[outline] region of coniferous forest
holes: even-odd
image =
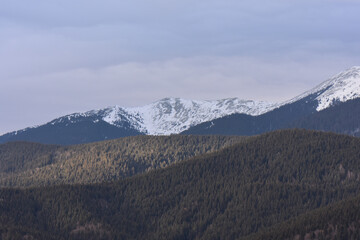
[[[22,142],[12,142],[0,145],[0,186],[20,187],[53,185],[57,184],[96,183],[116,180],[159,168],[163,168],[175,163],[182,161],[195,156],[215,151],[238,142],[242,141],[245,137],[201,136],[138,136],[81,145],[66,146],[46,145],[34,143]]]
[[[10,143],[1,146],[2,161],[1,169],[5,177],[2,181],[3,186],[8,186],[6,180],[12,173],[14,188],[2,187],[0,191],[0,235],[2,239],[355,239],[359,238],[360,202],[360,139],[338,134],[304,130],[282,130],[248,138],[200,137],[183,137],[177,136],[164,138],[150,137],[111,141],[104,143],[63,147],[21,143]],[[118,146],[126,152],[138,149],[130,146],[139,141],[147,153],[159,144],[155,158],[160,155],[172,159],[173,164],[151,168],[134,174],[124,175],[112,181],[105,177],[93,183],[79,180],[65,182],[37,182],[16,172],[36,171],[52,164],[65,165],[66,159],[57,155],[76,156],[75,152],[83,152],[69,162],[81,158],[85,159],[99,150],[99,162],[105,161],[107,155]],[[21,144],[24,153],[12,151],[13,144]],[[177,147],[165,154],[167,141],[174,141],[170,144]],[[200,153],[189,155],[186,142]],[[154,144],[147,150],[146,140]],[[131,157],[142,159],[139,152]],[[206,141],[210,141],[209,146],[218,146],[215,148],[206,147]],[[9,156],[14,156],[15,163],[11,163]],[[22,186],[25,182],[29,187]]]

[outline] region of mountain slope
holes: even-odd
[[[113,183],[92,185],[61,186],[20,190],[12,189],[0,189],[0,232],[21,236],[38,236],[37,239],[47,239],[48,234],[57,239],[102,239],[137,239],[238,239],[295,217],[310,211],[360,194],[360,166],[357,159],[360,154],[360,139],[336,134],[295,130],[286,130],[250,138],[246,141],[212,154],[179,163],[165,169],[161,169]]]
[[[54,162],[54,153],[60,149],[60,146],[50,145],[44,145],[35,143],[21,142],[14,142],[12,143],[0,144],[0,173],[14,173],[45,166]]]
[[[47,144],[57,144],[68,145],[85,143],[130,136],[142,135],[144,134],[132,128],[127,122],[123,122],[124,127],[117,127],[102,120],[93,120],[83,117],[66,116],[61,118],[60,118],[41,126],[30,128],[6,134],[0,137],[0,143],[15,141],[25,141],[42,143]]]
[[[175,136],[144,136],[130,137],[113,140],[81,145],[69,146],[64,147],[23,142],[8,143],[0,145],[0,186],[15,187],[42,186],[47,185],[96,183],[116,180],[142,173],[159,168],[163,168],[178,162],[183,161],[192,157],[218,150],[244,140],[244,137],[198,136]]]
[[[307,239],[311,240],[324,239],[360,239],[360,194],[357,197],[344,200],[326,207],[324,207],[308,212],[288,221],[277,224],[269,229],[266,229],[245,239],[253,240],[272,239]]]
[[[192,134],[199,135],[210,135],[214,134],[221,135],[245,135],[249,136],[284,128],[297,127],[290,124],[297,120],[316,112],[316,101],[314,101],[317,95],[310,95],[302,99],[293,103],[287,104],[264,114],[257,116],[251,116],[243,114],[235,114],[199,124],[183,132],[184,135]]]
[[[350,135],[360,137],[360,99],[358,98],[342,103],[337,103],[333,106],[305,117],[299,119],[291,124],[290,127],[294,127],[308,129],[319,130],[324,131],[328,131]]]
[[[357,120],[360,115],[356,109],[360,108],[360,102],[356,100],[360,95],[360,67],[354,67],[339,74],[323,83],[311,90],[291,100],[284,103],[279,107],[262,115],[256,116],[250,116],[242,114],[235,114],[200,124],[193,127],[183,132],[183,134],[215,134],[238,135],[251,135],[258,134],[278,129],[297,127],[330,131],[355,135],[358,131],[360,125]],[[330,117],[332,114],[333,118],[325,120],[326,116]],[[353,112],[350,106],[350,104],[354,108]],[[345,103],[350,100],[352,103]],[[335,120],[336,127],[333,125]]]

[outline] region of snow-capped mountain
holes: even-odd
[[[331,106],[335,103],[341,102],[345,102],[360,97],[360,66],[355,66],[340,73],[324,82],[312,89],[290,100],[285,102],[281,105],[292,103],[311,95],[315,94],[316,98],[315,99],[318,103],[316,110],[319,111],[323,110]]]
[[[252,135],[285,128],[291,128],[295,127],[327,131],[333,131],[346,134],[357,135],[360,131],[360,123],[357,118],[360,117],[360,67],[353,67],[331,78],[314,88],[290,100],[277,105],[274,109],[259,116],[254,117],[241,115],[232,115],[199,124],[183,132],[183,134],[210,134],[233,135]]]
[[[360,67],[353,67],[331,78],[314,88],[286,102],[274,104],[260,101],[244,100],[233,98],[206,101],[194,100],[188,100],[180,98],[166,98],[141,107],[123,107],[117,106],[80,113],[76,113],[58,118],[46,124],[13,132],[0,136],[0,143],[10,141],[21,140],[41,142],[45,143],[68,144],[82,143],[142,134],[155,135],[163,135],[176,134],[184,132],[192,134],[232,134],[251,135],[286,127],[293,126],[293,122],[335,105],[353,99],[360,98]],[[237,113],[242,115],[232,115]]]
[[[166,135],[179,133],[193,126],[205,121],[209,121],[218,118],[235,113],[242,113],[250,115],[259,115],[271,110],[276,106],[266,102],[246,100],[241,100],[237,98],[233,98],[218,100],[207,101],[189,100],[178,98],[166,98],[142,107],[136,107],[128,108],[116,106],[95,111],[91,111],[83,113],[77,113],[53,120],[51,123],[53,125],[59,123],[68,121],[71,123],[82,121],[84,117],[89,118],[95,123],[102,120],[117,127],[124,127],[124,123],[142,133],[152,135]]]
[[[124,110],[134,123],[133,127],[141,132],[152,135],[166,135],[179,133],[193,126],[205,121],[209,121],[214,119],[235,113],[244,113],[250,115],[259,115],[273,109],[275,105],[264,102],[259,102],[248,100],[241,100],[236,98],[208,101],[189,100],[178,98],[166,98],[143,107],[127,108],[122,108]],[[117,112],[121,109],[116,106],[110,114],[103,119],[111,124],[116,123],[118,118],[118,117],[122,115]]]

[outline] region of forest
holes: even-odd
[[[12,142],[0,145],[0,186],[15,187],[43,186],[56,184],[97,183],[115,180],[131,176],[159,168],[163,168],[175,163],[180,162],[195,156],[215,151],[241,141],[246,138],[238,136],[234,137],[212,136],[182,136],[174,135],[172,136],[143,136],[129,137],[87,144],[68,146],[45,145],[41,144],[24,142]]]
[[[28,188],[1,188],[0,193],[0,233],[3,239],[113,239],[291,239],[295,237],[310,239],[357,239],[359,232],[360,167],[358,162],[360,154],[360,139],[338,134],[304,130],[282,130],[247,138],[211,153],[195,156],[185,161],[181,161],[164,168],[159,168],[115,181],[89,184],[35,186]]]

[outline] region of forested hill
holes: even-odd
[[[24,171],[35,168],[45,166],[54,162],[54,153],[61,149],[65,149],[59,146],[53,145],[47,145],[35,143],[25,142],[9,142],[11,143],[0,144],[0,173],[12,173]]]
[[[148,171],[153,169],[162,168],[195,156],[215,151],[243,140],[245,137],[197,136],[177,136],[142,136],[130,137],[81,145],[67,146],[44,145],[35,143],[19,142],[8,143],[0,145],[0,186],[16,186],[20,187],[33,186],[39,186],[59,184],[96,183],[107,181],[112,181]]]
[[[270,240],[287,239],[306,239],[310,240],[327,239],[351,239],[355,240],[360,239],[360,194],[357,197],[344,200],[331,205],[314,210],[287,221],[278,224],[268,229],[266,229],[243,239],[254,240],[261,240],[266,239]]]
[[[352,137],[327,133],[299,130],[287,130],[274,132],[250,138],[243,142],[208,155],[195,157],[191,160],[178,163],[164,169],[160,169],[112,183],[92,185],[57,186],[19,190],[9,189],[0,190],[0,229],[2,236],[32,236],[37,239],[232,239],[247,238],[258,231],[273,227],[282,222],[296,217],[318,208],[357,196],[360,192],[360,166],[359,162],[360,150],[360,139]]]

